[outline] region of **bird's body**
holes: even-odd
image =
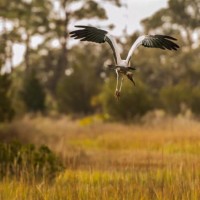
[[[180,47],[172,40],[176,40],[176,39],[170,36],[162,35],[145,35],[138,37],[136,41],[133,44],[129,51],[126,59],[121,59],[120,52],[118,46],[114,37],[110,35],[107,31],[99,29],[94,27],[88,26],[74,26],[81,29],[70,32],[70,36],[74,38],[75,39],[80,39],[80,41],[88,41],[92,42],[101,43],[107,42],[110,46],[113,52],[115,63],[116,64],[107,66],[111,69],[115,70],[115,71],[117,75],[117,81],[115,94],[117,98],[119,98],[122,87],[123,77],[121,79],[121,83],[119,87],[119,74],[125,75],[134,85],[135,83],[133,79],[133,72],[131,71],[135,70],[135,68],[130,66],[130,60],[132,55],[137,48],[141,45],[145,47],[154,48],[159,48],[165,50],[165,49],[172,50],[176,50]]]

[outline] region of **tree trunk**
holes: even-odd
[[[63,21],[64,30],[62,38],[60,38],[61,50],[59,58],[58,57],[57,67],[55,71],[55,73],[53,83],[54,86],[53,91],[54,94],[52,95],[56,96],[56,88],[59,80],[64,76],[66,68],[67,68],[68,62],[67,51],[68,51],[67,47],[68,35],[68,29],[67,29],[69,21],[69,14],[66,10],[65,13],[65,19]]]
[[[26,50],[25,53],[25,58],[24,56],[25,62],[25,69],[29,74],[30,70],[30,36],[28,32],[28,30],[26,34],[27,36],[25,43]]]

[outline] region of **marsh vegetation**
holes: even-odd
[[[24,145],[28,143],[33,143],[38,154],[46,155],[50,154],[49,161],[42,160],[45,164],[43,169],[53,163],[54,168],[59,170],[48,171],[56,176],[48,176],[51,174],[44,174],[38,179],[35,173],[31,173],[30,168],[21,168],[20,175],[16,173],[11,176],[8,169],[6,176],[1,177],[0,186],[0,199],[4,200],[17,199],[23,200],[30,199],[45,199],[49,200],[64,199],[116,199],[200,199],[200,159],[199,155],[200,151],[200,125],[198,121],[182,118],[169,118],[161,119],[152,123],[145,123],[132,125],[102,122],[99,118],[95,117],[85,118],[81,120],[72,121],[65,117],[57,119],[39,117],[35,118],[27,117],[23,119],[0,127],[1,136],[4,135],[3,140],[8,143],[13,139],[22,141]],[[52,152],[48,149],[39,151],[39,147],[44,144],[48,145]],[[30,157],[25,157],[30,164]],[[55,161],[54,155],[59,161]],[[35,149],[31,154],[36,153]]]

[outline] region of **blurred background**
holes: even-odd
[[[25,0],[11,1],[8,6],[7,1],[1,0],[0,5],[1,10],[0,15],[0,61],[1,65],[0,88],[1,97],[0,104],[0,121],[5,121],[24,116],[28,113],[30,114],[40,113],[44,115],[59,114],[74,116],[83,116],[95,114],[101,114],[112,120],[134,121],[149,112],[159,109],[170,115],[175,115],[189,111],[197,117],[200,112],[200,100],[199,79],[200,75],[199,56],[200,31],[199,24],[200,20],[199,1],[154,1],[150,3],[144,0],[140,2],[119,0],[101,1],[75,1],[59,0],[53,1]],[[115,81],[115,74],[106,70],[107,63],[113,63],[111,50],[107,44],[100,45],[89,43],[80,43],[69,38],[69,31],[74,30],[74,26],[79,24],[96,26],[110,31],[117,39],[122,50],[122,57],[126,56],[129,49],[136,38],[143,34],[163,34],[170,35],[178,39],[180,50],[176,52],[169,52],[157,49],[139,48],[132,60],[137,69],[135,75],[136,87],[134,87],[126,80],[121,100],[117,102],[113,97]]]

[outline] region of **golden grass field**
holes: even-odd
[[[110,123],[104,123],[97,117],[90,117],[79,120],[71,120],[65,117],[55,118],[50,118],[38,117],[34,118],[26,117],[26,118],[14,121],[10,124],[2,124],[0,127],[0,135],[1,139],[6,141],[17,139],[25,143],[33,143],[39,145],[44,144],[48,146],[62,158],[65,166],[65,170],[59,174],[53,181],[49,182],[45,180],[39,182],[37,181],[26,182],[24,179],[6,178],[0,181],[0,200],[152,200],[160,199],[165,200],[200,200],[200,122],[182,117],[157,119],[149,123],[128,124]]]

